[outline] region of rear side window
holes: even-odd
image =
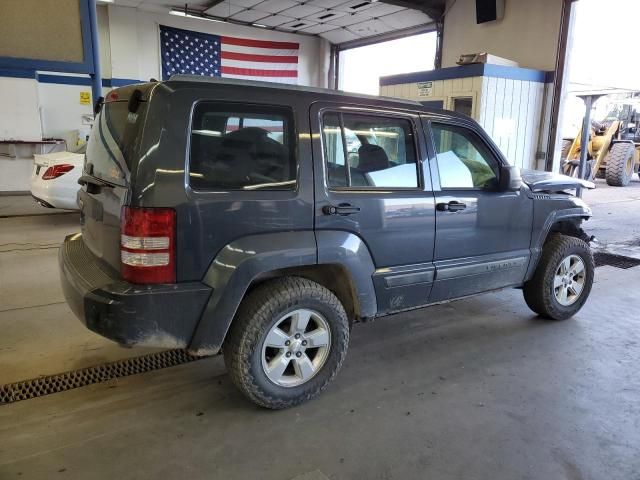
[[[417,158],[412,127],[410,120],[400,118],[352,114],[328,113],[323,116],[323,140],[324,154],[327,166],[328,185],[332,187],[373,188],[418,188]]]
[[[86,164],[85,171],[93,176],[114,184],[125,185],[127,176],[130,170],[132,153],[137,140],[140,125],[143,121],[146,106],[146,102],[142,102],[136,113],[130,113],[128,109],[128,102],[122,101],[105,103],[101,111],[96,118],[86,149]]]
[[[292,115],[289,110],[276,107],[236,106],[225,106],[217,102],[201,102],[196,107],[193,118],[191,134],[190,167],[190,185],[196,189],[211,190],[288,190],[296,187],[297,168],[294,153],[294,136]]]

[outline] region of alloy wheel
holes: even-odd
[[[282,387],[295,387],[307,382],[320,370],[327,360],[331,345],[331,334],[328,322],[321,314],[313,310],[303,308],[287,313],[272,325],[263,342],[261,359],[263,371],[270,381]]]
[[[586,279],[586,270],[584,262],[578,255],[570,255],[561,261],[556,270],[554,277],[553,289],[555,297],[559,304],[563,306],[569,306],[576,302],[580,296],[584,288]]]

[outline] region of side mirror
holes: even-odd
[[[520,173],[520,169],[515,166],[501,166],[499,174],[499,191],[517,191],[521,189],[522,183],[522,179]]]

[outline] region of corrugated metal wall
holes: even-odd
[[[498,145],[509,161],[514,165],[524,168],[536,168],[536,155],[539,139],[544,98],[544,84],[539,82],[525,81],[491,77],[484,77],[480,97],[479,113],[476,119]]]
[[[434,80],[430,96],[419,96],[418,83],[411,83],[381,86],[380,94],[386,96],[404,98],[420,101],[442,101],[445,109],[453,109],[454,99],[460,97],[473,97],[472,117],[482,125],[512,164],[524,168],[536,168],[536,154],[539,142],[544,96],[545,83],[484,76],[440,80]]]

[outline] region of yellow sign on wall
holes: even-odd
[[[91,96],[90,92],[86,91],[81,91],[80,94],[80,104],[83,105],[91,105]]]

